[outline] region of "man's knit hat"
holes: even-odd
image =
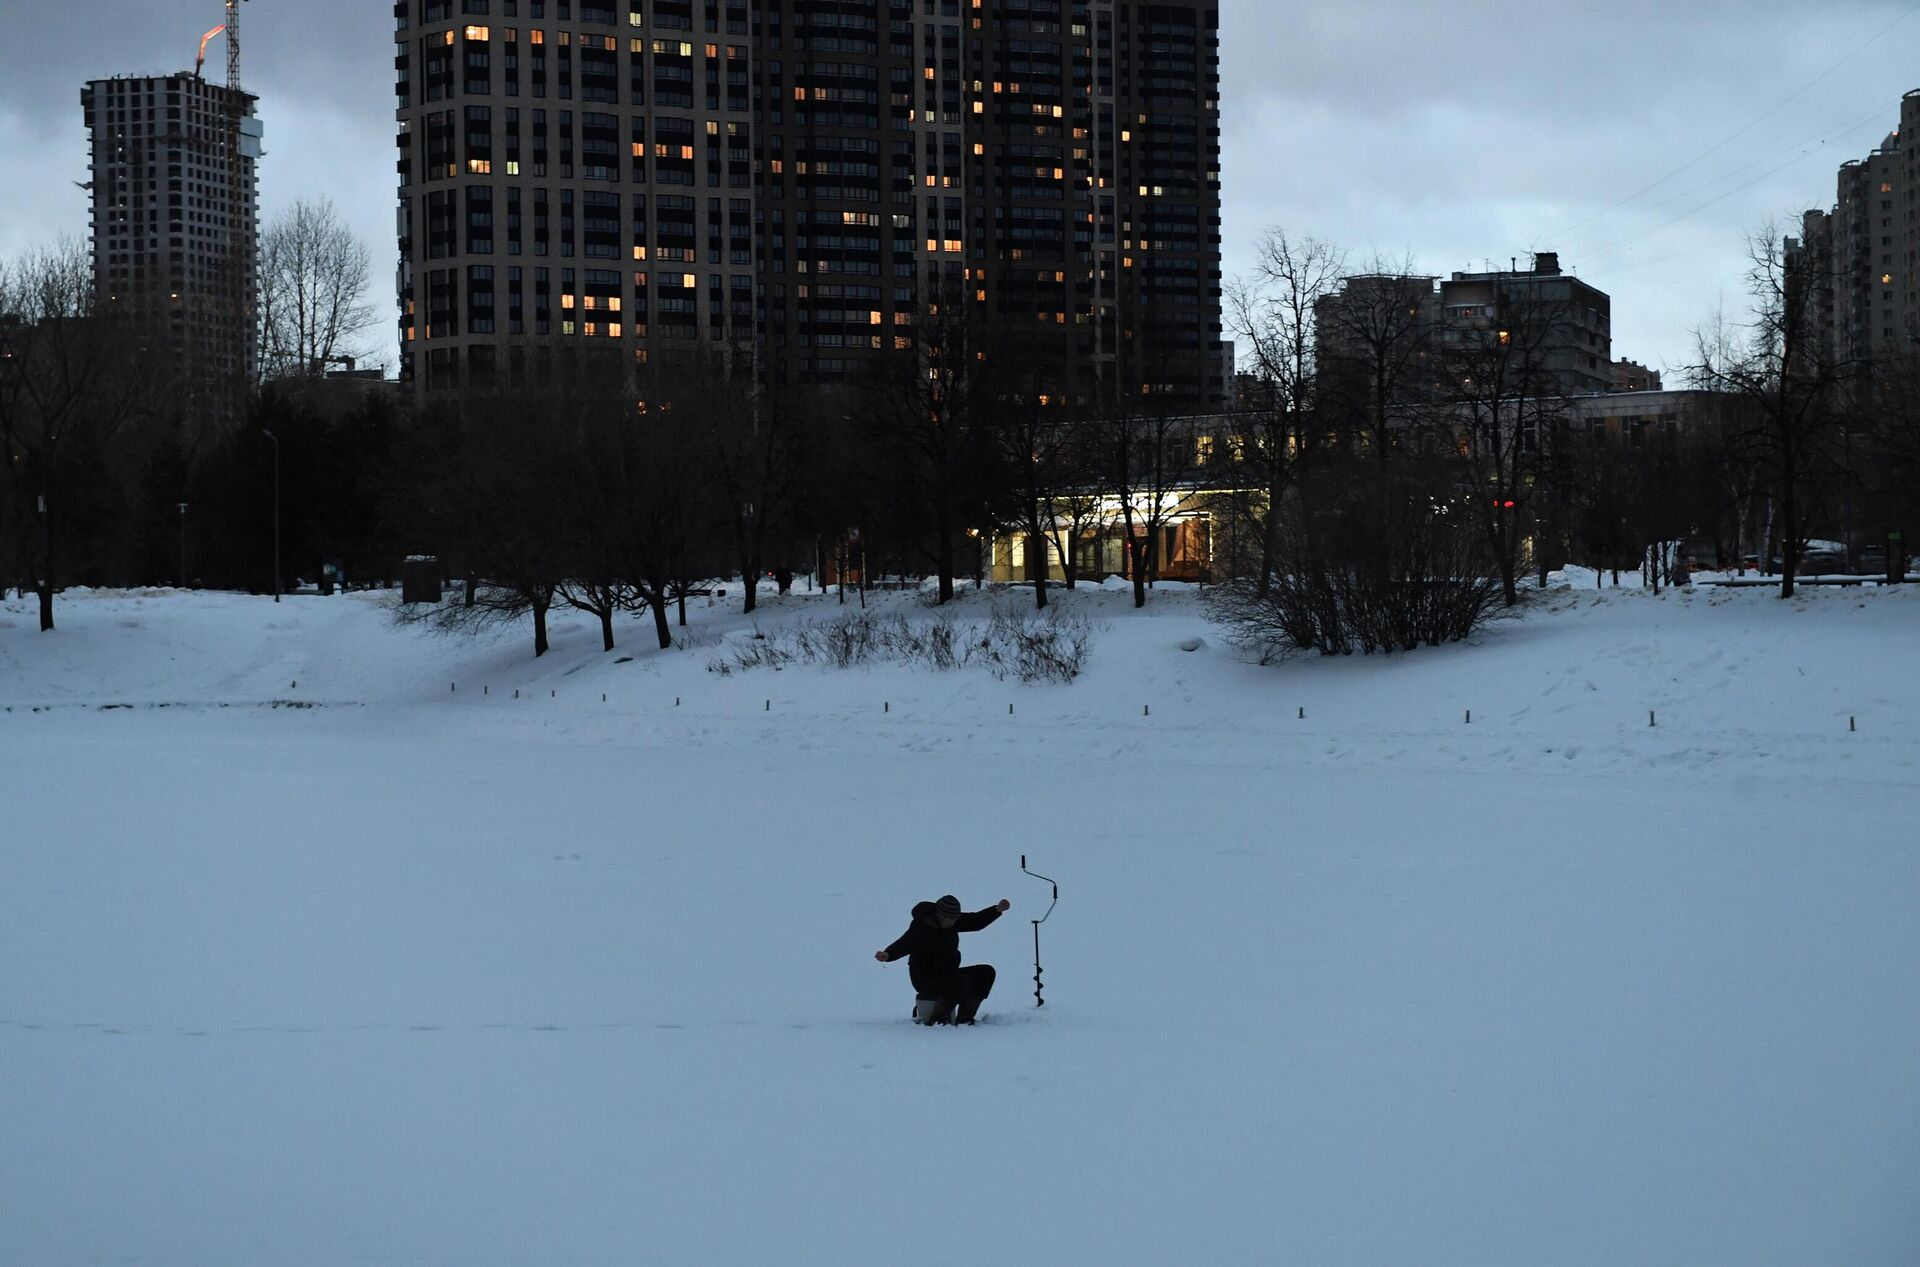
[[[936,904],[937,913],[941,916],[948,919],[957,919],[962,912],[961,904],[957,898],[950,894],[940,897]]]

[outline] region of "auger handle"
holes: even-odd
[[[1039,926],[1049,918],[1058,901],[1058,884],[1050,878],[1031,871],[1027,866],[1026,855],[1021,855],[1020,864],[1023,872],[1049,884],[1052,890],[1052,900],[1046,912],[1039,919],[1031,920],[1034,936],[1035,970],[1034,976],[1036,1007],[1044,1006],[1045,1001],[1042,995],[1042,973],[1039,950]]]

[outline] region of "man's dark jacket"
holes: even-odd
[[[888,962],[908,956],[910,977],[917,994],[924,996],[938,996],[950,977],[960,967],[961,956],[958,946],[958,933],[983,930],[1002,915],[997,905],[975,912],[961,914],[951,929],[939,925],[936,903],[924,900],[912,908],[912,922],[908,930],[884,951]]]

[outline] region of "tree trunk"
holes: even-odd
[[[1147,572],[1147,559],[1150,549],[1150,543],[1144,539],[1130,537],[1128,547],[1132,563],[1134,594],[1134,605],[1136,609],[1143,608],[1146,604]]]
[[[39,626],[41,632],[51,632],[55,628],[53,607],[54,593],[54,540],[50,514],[47,509],[47,500],[43,492],[40,497],[41,552],[42,566],[36,590],[39,600]]]
[[[739,542],[739,558],[745,590],[743,611],[748,615],[757,609],[757,583],[761,571],[759,551],[751,540],[743,532]]]
[[[654,615],[659,648],[663,650],[671,649],[672,637],[667,610],[666,598],[663,593],[655,592],[648,600]]]
[[[465,580],[464,607],[471,608],[477,604],[477,574],[468,573]]]
[[[687,595],[686,586],[682,585],[679,589],[677,596],[677,620],[679,627],[686,628],[688,623],[686,601]]]
[[[1799,544],[1796,497],[1793,481],[1794,473],[1790,462],[1783,472],[1780,513],[1781,531],[1782,585],[1780,597],[1787,600],[1794,596],[1798,562]]]
[[[1027,570],[1029,578],[1035,584],[1036,609],[1043,610],[1047,607],[1047,583],[1049,576],[1047,543],[1045,534],[1030,531],[1026,541],[1027,551]]]
[[[938,506],[935,529],[937,534],[936,559],[940,605],[949,603],[955,598],[954,571],[954,560],[951,511],[943,497]]]
[[[1260,570],[1256,585],[1256,599],[1263,601],[1269,598],[1278,551],[1280,515],[1279,510],[1280,494],[1276,485],[1267,490],[1268,503],[1262,525],[1261,540]]]
[[[599,612],[603,639],[603,651],[608,652],[615,650],[614,616],[612,608],[608,607]]]
[[[547,619],[549,603],[536,602],[532,609],[535,631],[535,652],[536,658],[544,656],[550,648]]]

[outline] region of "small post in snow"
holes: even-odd
[[[1649,728],[1656,726],[1656,718],[1654,710],[1649,710]]]
[[[1465,724],[1470,725],[1472,721],[1471,710],[1467,709],[1465,712]]]

